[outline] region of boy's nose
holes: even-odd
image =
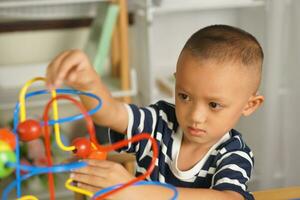
[[[203,107],[205,106],[201,106],[197,105],[199,106],[194,106],[191,111],[190,114],[191,121],[195,124],[201,124],[205,122],[206,122],[207,118],[207,112],[205,108]]]

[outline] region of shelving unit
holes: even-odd
[[[16,49],[11,48],[3,52],[4,63],[14,61],[6,56],[10,52],[14,52],[16,57],[22,57],[20,62],[25,61],[25,64],[20,63],[0,65],[0,112],[13,109],[18,98],[18,94],[21,87],[27,80],[36,76],[44,76],[47,63],[36,63],[31,64],[31,60],[26,58],[26,53],[29,57],[40,56],[42,60],[56,55],[65,48],[83,48],[88,38],[89,32],[88,28],[79,28],[77,29],[72,29],[60,31],[46,31],[22,32],[23,33],[14,32],[3,33],[0,37],[0,41],[5,42],[6,45],[10,45],[9,41],[15,41],[11,45],[26,44],[25,46],[15,47]],[[23,16],[27,19],[36,20],[44,20],[45,16],[55,20],[57,17],[69,19],[73,17],[77,18],[82,16],[89,17],[96,17],[96,9],[98,3],[103,2],[109,3],[112,1],[106,0],[27,0],[25,1],[21,0],[7,1],[5,0],[0,2],[0,18],[17,20],[24,19],[19,17]],[[119,16],[117,22],[115,36],[118,40],[112,47],[112,55],[118,54],[118,56],[113,57],[114,61],[112,64],[113,69],[118,72],[118,76],[111,76],[109,75],[102,77],[104,81],[111,90],[114,97],[123,99],[125,101],[129,102],[131,96],[135,96],[137,92],[136,72],[132,69],[129,69],[128,57],[127,12],[125,0],[113,1],[120,6]],[[41,54],[42,49],[38,50],[31,47],[42,48],[41,43],[49,44],[52,46],[45,46],[46,50],[54,47],[55,42],[62,43],[64,42],[62,38],[70,38],[72,33],[77,34],[72,38],[76,41],[74,46],[67,44],[60,49],[55,50],[58,52],[50,52],[51,56]],[[38,97],[30,101],[27,106],[33,108],[45,105],[48,98]],[[36,43],[31,45],[26,43],[27,40],[36,40]],[[33,84],[33,90],[40,89],[46,89],[41,86],[37,87]],[[8,79],[7,76],[12,76],[20,77],[15,79]],[[75,14],[69,11],[75,6]],[[83,9],[78,13],[78,7],[82,7]],[[84,5],[90,5],[90,9]],[[47,42],[44,38],[50,38]],[[35,52],[30,52],[32,50]]]
[[[136,70],[130,69],[128,57],[128,30],[127,7],[126,0],[50,0],[16,0],[8,1],[4,0],[0,2],[0,21],[19,20],[47,20],[48,18],[56,20],[61,18],[66,19],[82,17],[92,18],[96,16],[95,10],[96,4],[104,2],[117,4],[120,7],[116,27],[114,31],[114,44],[111,49],[113,56],[111,63],[115,73],[114,77],[109,75],[101,77],[112,92],[112,96],[127,102],[131,101],[130,97],[137,94]],[[3,123],[3,119],[8,117],[7,113],[11,114],[18,99],[19,92],[23,84],[29,79],[39,76],[45,75],[45,69],[49,61],[47,55],[42,59],[33,61],[32,63],[30,59],[26,60],[26,55],[23,55],[21,51],[10,50],[16,56],[22,56],[24,63],[16,61],[12,59],[5,59],[9,63],[0,64],[0,122]],[[35,52],[30,52],[31,48],[34,44],[29,44],[25,47],[21,45],[27,42],[26,38],[37,39],[37,35],[42,38],[50,35],[53,42],[47,41],[49,45],[56,43],[63,45],[62,37],[72,40],[74,38],[69,38],[73,31],[68,30],[65,34],[54,30],[48,35],[44,29],[40,36],[38,31],[27,32],[26,34],[25,41],[21,39],[15,43],[17,50],[23,50],[33,57],[42,51],[50,47],[46,45]],[[29,100],[26,103],[27,110],[41,110],[49,99],[49,94],[42,96],[37,96]],[[74,193],[59,185],[57,189],[57,199],[72,199]],[[86,28],[79,28],[74,32],[85,36],[79,41],[75,40],[80,48],[85,49],[83,44],[86,40],[90,30]],[[2,41],[8,42],[7,38],[14,39],[18,38],[18,32],[8,33],[2,33],[7,37],[2,40],[0,34],[0,45]],[[123,158],[115,160],[124,163],[127,167],[133,169],[130,163],[133,159]],[[41,199],[47,199],[48,195],[46,193],[47,189],[41,191],[37,191],[37,196]],[[29,91],[45,89],[44,85],[40,84],[33,84]],[[64,109],[60,112],[64,115],[64,111],[70,112],[74,112],[64,105]],[[59,105],[64,104],[72,106],[69,102],[60,102]],[[35,43],[44,43],[43,38]],[[75,8],[75,13],[68,12]],[[9,64],[10,60],[13,64]],[[37,71],[34,67],[38,67]],[[91,6],[84,6],[87,4]],[[72,45],[66,47],[73,47]]]
[[[60,19],[64,18],[85,17],[94,17],[96,14],[97,3],[98,4],[101,2],[109,2],[109,0],[48,0],[4,0],[0,2],[0,17],[4,18],[17,19],[37,19],[41,20],[48,19]]]
[[[262,0],[225,0],[227,1],[221,0],[212,0],[208,1],[194,0],[187,0],[183,2],[182,0],[162,0],[160,4],[158,6],[154,6],[152,11],[156,14],[164,14],[172,12],[182,12],[196,10],[202,10],[217,9],[238,8],[244,8],[262,6],[266,3]]]
[[[117,98],[121,98],[125,96],[135,96],[137,93],[137,81],[136,83],[137,76],[135,70],[131,70],[131,74],[130,76],[132,79],[130,87],[132,89],[128,90],[120,90],[119,86],[117,85],[120,85],[120,80],[116,78],[106,77],[102,77],[103,80],[107,85],[112,94],[113,97]],[[8,88],[4,89],[0,88],[0,98],[1,100],[0,105],[0,109],[1,111],[5,111],[14,109],[15,105],[16,104],[18,100],[18,96],[21,88],[19,87],[15,87],[13,88]],[[40,95],[28,100],[28,103],[26,103],[26,107],[31,108],[41,107],[45,106],[48,101],[50,96],[48,95]],[[37,86],[32,86],[29,91],[44,90],[45,86],[41,85]],[[72,105],[68,102],[62,101],[61,104],[65,104]],[[80,99],[78,97],[74,96],[74,98]]]

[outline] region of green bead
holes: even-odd
[[[15,163],[16,161],[16,156],[14,152],[10,150],[6,150],[8,151],[1,151],[0,154],[0,178],[4,178],[11,174],[14,170],[14,168],[9,168],[4,165],[8,162],[9,162]]]

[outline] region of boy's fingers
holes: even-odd
[[[68,80],[70,78],[66,76],[68,76],[70,72],[76,70],[77,68],[81,63],[83,59],[82,54],[82,53],[76,51],[72,51],[71,53],[66,55],[61,61],[60,65],[62,66],[60,68],[59,66],[57,73],[56,71],[57,78],[56,76],[56,81],[53,83],[57,86],[61,86],[59,85],[62,84],[63,80],[66,79]]]
[[[54,57],[53,61],[48,65],[46,73],[47,80],[46,78],[46,83],[48,87],[52,87],[54,86],[54,82],[56,77],[56,73],[58,69],[60,66],[61,60],[70,53],[70,51],[66,51],[60,54],[55,58]]]
[[[71,69],[69,73],[68,74],[68,80],[66,81],[75,82],[77,78],[77,72],[76,74],[77,70],[75,69]]]
[[[102,189],[103,188],[93,186],[91,185],[79,182],[78,181],[77,186],[80,188],[82,188],[94,193],[98,192],[101,188]]]
[[[91,159],[87,159],[83,161],[89,164],[87,165],[94,166],[106,169],[111,169],[112,167],[116,167],[116,165],[120,165],[121,164],[112,161],[104,160],[97,160]]]
[[[72,171],[75,176],[79,174],[87,174],[91,176],[95,176],[99,177],[104,178],[107,176],[105,175],[109,173],[109,169],[105,169],[97,167],[89,166],[85,166],[87,167],[81,167],[83,168],[76,169]]]
[[[71,173],[70,178],[77,182],[78,183],[82,183],[90,185],[96,187],[106,187],[106,183],[105,185],[106,181],[107,183],[106,179],[102,178],[98,176],[89,175],[77,173]]]

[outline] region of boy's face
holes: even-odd
[[[241,115],[249,115],[256,110],[263,101],[263,97],[255,95],[253,89],[253,82],[246,70],[241,67],[231,63],[218,63],[211,60],[206,60],[201,62],[187,52],[183,52],[180,56],[177,66],[176,77],[175,102],[177,119],[184,133],[184,141],[196,144],[201,144],[208,147],[212,146],[216,142],[227,132],[235,126]]]

